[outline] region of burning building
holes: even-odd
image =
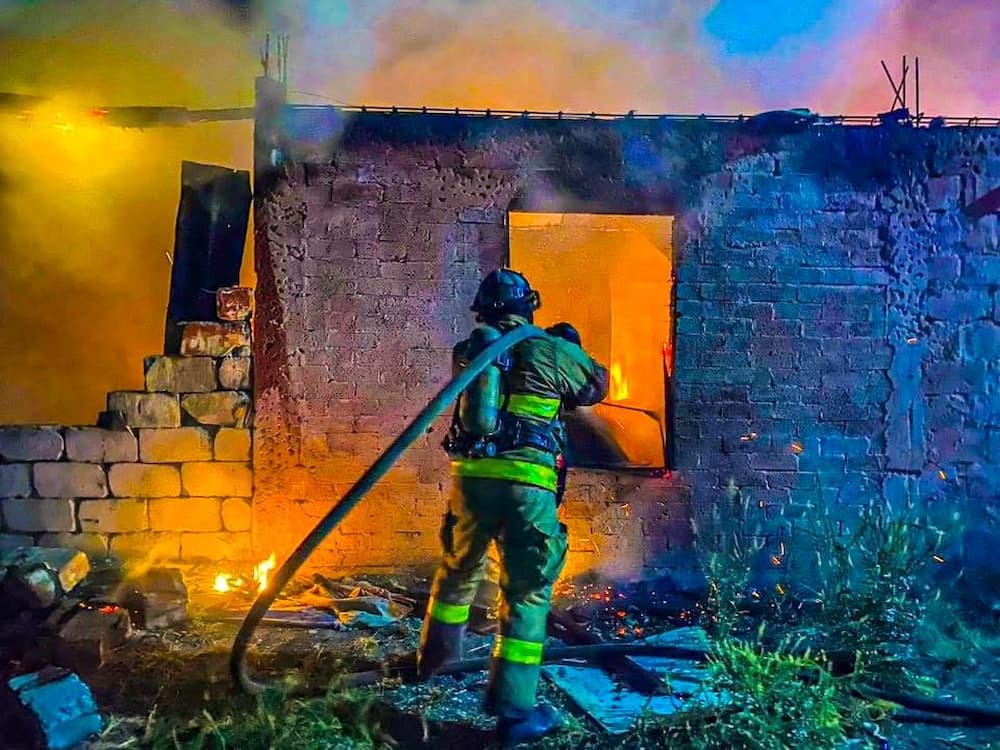
[[[572,544],[568,572],[634,577],[667,575],[681,586],[693,568],[690,545],[707,508],[738,498],[749,509],[743,533],[766,548],[760,575],[778,581],[811,562],[796,550],[795,519],[821,508],[841,534],[849,534],[867,508],[920,508],[969,521],[947,541],[946,565],[997,572],[984,556],[997,494],[995,363],[1000,329],[997,308],[997,188],[1000,183],[1000,131],[964,122],[934,128],[821,119],[800,112],[741,119],[281,107],[279,91],[259,101],[256,143],[255,535],[287,551],[449,378],[450,348],[471,323],[467,307],[482,274],[505,263],[526,272],[542,294],[541,324],[570,319],[612,371],[612,395],[576,431],[580,455],[564,510]],[[318,567],[373,570],[425,565],[434,559],[448,471],[439,445],[448,424],[444,417],[312,559]]]
[[[732,502],[745,509],[740,534],[762,548],[759,579],[778,584],[811,564],[796,535],[796,520],[818,509],[847,536],[868,509],[914,507],[965,522],[948,537],[941,565],[996,574],[996,562],[985,558],[996,510],[1000,428],[994,384],[1000,320],[997,210],[1000,181],[1000,132],[994,124],[942,121],[929,128],[782,112],[753,118],[655,117],[288,106],[280,83],[259,80],[255,152],[255,302],[252,401],[248,333],[240,320],[190,330],[188,357],[157,357],[147,363],[147,392],[113,394],[108,401],[121,429],[11,428],[0,443],[5,542],[70,545],[131,558],[280,560],[449,379],[451,347],[472,324],[468,306],[481,275],[505,263],[525,272],[542,293],[541,324],[570,319],[612,374],[608,401],[570,423],[575,463],[564,513],[572,544],[567,574],[621,578],[666,578],[684,588],[698,578],[692,544],[698,534],[711,547],[711,510]],[[443,416],[312,558],[313,568],[344,572],[427,568],[438,555],[437,531],[449,482],[442,442],[449,417]]]

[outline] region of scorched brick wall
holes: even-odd
[[[574,471],[564,514],[571,536],[570,572],[595,571],[620,577],[691,570],[692,517],[735,495],[747,500],[769,566],[782,570],[794,562],[793,525],[802,514],[824,506],[845,533],[868,505],[934,502],[962,511],[968,529],[951,542],[968,563],[980,564],[967,542],[994,533],[1000,437],[996,389],[1000,269],[996,213],[972,219],[962,209],[1000,184],[1000,133],[985,129],[817,126],[783,134],[765,134],[747,125],[629,119],[571,121],[366,113],[287,108],[281,117],[258,125],[258,173],[256,262],[258,278],[255,535],[258,552],[287,551],[449,378],[450,348],[473,324],[467,308],[480,277],[505,259],[508,209],[673,214],[675,221],[674,471],[666,478]],[[440,443],[448,420],[442,418],[312,560],[316,566],[369,570],[431,565],[439,553],[437,529],[450,483]]]

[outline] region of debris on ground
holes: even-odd
[[[69,750],[102,731],[103,722],[91,692],[78,676],[66,670],[53,667],[47,667],[39,671],[18,676],[5,681],[0,688],[0,725],[3,729],[3,746],[9,748],[38,748],[46,750]]]
[[[51,606],[78,586],[91,570],[86,553],[76,550],[60,548],[18,547],[0,552],[0,593],[6,605],[31,609],[43,609]]]

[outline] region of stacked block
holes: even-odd
[[[144,391],[111,391],[96,427],[26,426],[0,427],[0,547],[30,544],[69,546],[97,555],[111,554],[126,559],[231,559],[250,552],[250,499],[253,492],[251,410],[251,358],[250,311],[251,289],[237,288],[219,291],[219,320],[183,324],[182,355],[146,357]]]

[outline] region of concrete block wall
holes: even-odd
[[[0,426],[0,544],[7,546],[34,544],[80,548],[94,555],[113,555],[130,562],[161,560],[250,560],[251,499],[253,494],[251,408],[252,365],[248,290],[244,290],[243,319],[185,324],[180,355],[158,355],[145,358],[145,390],[110,392],[97,426]]]
[[[674,353],[674,471],[663,477],[573,471],[564,516],[571,533],[570,573],[592,571],[617,577],[677,574],[692,567],[692,521],[721,504],[734,489],[750,501],[752,535],[766,544],[767,576],[783,576],[794,562],[794,520],[820,507],[829,510],[843,534],[871,504],[946,503],[968,522],[954,542],[958,564],[975,561],[1000,506],[997,451],[997,215],[970,217],[964,208],[1000,184],[1000,134],[994,129],[958,128],[823,127],[773,134],[734,124],[628,120],[579,122],[430,115],[355,114],[290,108],[284,112],[284,131],[259,128],[283,159],[278,170],[259,164],[256,247],[258,326],[255,516],[284,518],[282,529],[268,536],[282,549],[295,543],[448,378],[449,347],[473,325],[467,308],[480,276],[505,260],[508,210],[657,213],[675,216]],[[433,563],[438,554],[437,528],[450,484],[440,447],[445,417],[312,560],[318,566],[367,570]]]

